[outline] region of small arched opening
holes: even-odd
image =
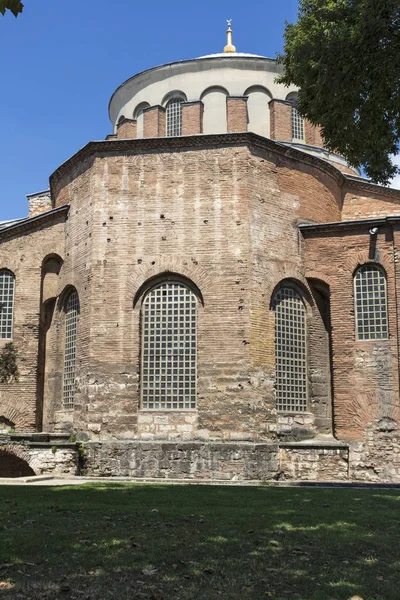
[[[13,478],[29,476],[35,476],[36,474],[32,468],[27,461],[20,457],[10,452],[6,451],[0,449],[0,478]]]
[[[8,419],[4,416],[0,416],[0,434],[9,433],[9,432],[14,430],[15,426],[15,423]]]

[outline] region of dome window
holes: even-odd
[[[166,137],[181,136],[182,134],[182,104],[185,100],[181,97],[172,97],[168,102],[166,106]]]

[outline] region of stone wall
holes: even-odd
[[[174,479],[249,480],[266,480],[274,476],[278,468],[278,450],[276,445],[215,443],[179,442],[136,442],[88,443],[84,445],[85,452],[83,462],[82,474],[97,476],[117,476]]]
[[[280,445],[280,468],[279,479],[284,480],[309,481],[345,481],[349,479],[349,452],[348,447],[310,446],[311,447],[300,446]]]
[[[40,475],[47,474],[57,476],[73,476],[78,475],[79,469],[79,458],[77,445],[74,443],[31,443],[27,442],[23,443],[18,443],[7,440],[0,441],[0,472],[2,477],[8,477],[29,475],[29,468],[33,475]],[[21,463],[25,465],[25,469],[21,469]]]
[[[83,475],[108,477],[115,476],[171,479],[248,480],[255,480],[342,481],[349,480],[349,467],[348,446],[335,443],[293,444],[206,443],[202,442],[140,442],[128,441],[124,442],[84,443]]]
[[[122,477],[160,479],[181,479],[227,481],[338,481],[400,483],[400,437],[395,423],[387,419],[371,423],[361,442],[346,444],[335,441],[288,442],[273,444],[257,444],[242,442],[172,441],[150,441],[136,440],[77,443],[55,442],[17,442],[3,439],[0,443],[0,477],[11,477],[48,474],[58,477],[67,477],[77,475],[99,477]]]
[[[396,422],[393,418],[383,418],[371,422],[366,429],[361,442],[351,444],[350,457],[350,476],[352,479],[370,482],[384,481],[387,482],[400,482],[400,449],[399,418]]]

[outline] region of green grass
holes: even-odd
[[[188,486],[100,483],[66,487],[4,486],[0,488],[0,596],[9,599],[124,599],[147,598],[154,600],[222,599],[260,599],[345,600],[359,594],[364,600],[398,600],[400,596],[400,492],[383,490],[321,489],[255,487]]]

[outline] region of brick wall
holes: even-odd
[[[28,215],[30,218],[49,211],[52,209],[52,201],[51,196],[49,191],[45,191],[37,194],[28,195],[29,212]]]
[[[137,137],[137,121],[135,120],[125,118],[117,124],[117,139],[133,139]]]
[[[388,434],[396,449],[398,414],[398,327],[395,300],[400,281],[396,259],[400,232],[381,226],[373,249],[367,227],[299,234],[298,224],[305,221],[322,222],[341,221],[343,192],[340,177],[322,163],[291,150],[284,153],[246,133],[245,142],[218,145],[216,137],[192,138],[156,141],[160,148],[146,147],[146,140],[113,142],[113,151],[98,145],[92,155],[80,155],[63,169],[53,183],[55,205],[71,204],[68,217],[34,228],[29,234],[17,233],[1,242],[2,264],[16,274],[15,344],[20,354],[21,382],[0,387],[0,416],[20,428],[33,429],[38,423],[40,397],[37,381],[43,357],[44,428],[59,431],[77,431],[95,440],[172,438],[207,441],[274,442],[279,438],[309,437],[334,431],[338,438],[355,444],[359,467],[352,466],[361,478],[373,456],[369,436],[378,441]],[[205,302],[198,305],[198,407],[196,411],[161,413],[140,410],[140,314],[142,298],[138,292],[146,281],[164,273],[175,273],[189,279],[200,290]],[[274,394],[275,370],[273,292],[282,280],[296,280],[307,308],[309,401],[305,415],[276,414]],[[388,274],[390,340],[356,342],[354,334],[353,273],[358,264],[368,260],[372,253]],[[77,350],[77,389],[75,411],[62,409],[62,381],[64,334],[63,297],[72,286],[78,291],[81,309]],[[398,200],[395,192],[362,195],[356,185],[346,198],[344,216],[360,209],[364,202],[369,211],[396,210]],[[59,255],[61,269],[42,270],[45,256]],[[312,463],[324,464],[324,454],[313,453]],[[333,414],[330,374],[332,360],[334,393]],[[394,422],[395,429],[382,431],[383,424]],[[39,346],[40,332],[45,333],[45,349]],[[330,304],[330,324],[326,320],[326,302]],[[298,457],[299,473],[303,472],[303,457]]]
[[[274,99],[270,101],[269,105],[270,111],[270,135],[271,139],[279,141],[285,141],[292,142],[292,133],[291,114],[292,106],[290,103]]]
[[[228,133],[233,132],[240,132],[247,131],[248,118],[247,111],[247,104],[248,96],[243,96],[239,97],[227,96],[226,100],[227,106],[227,129]]]
[[[362,438],[363,433],[372,421],[387,417],[397,419],[394,414],[399,391],[398,384],[398,376],[396,303],[393,238],[389,228],[381,229],[374,248],[367,228],[330,233],[306,235],[304,250],[305,256],[306,276],[316,276],[329,284],[332,328],[333,383],[335,392],[334,415],[335,432],[339,439],[356,441]],[[357,341],[355,332],[353,281],[353,274],[358,265],[370,261],[371,249],[373,253],[373,260],[385,268],[387,276],[389,325],[390,336],[388,340]]]
[[[15,276],[14,318],[13,323],[13,342],[18,353],[19,381],[0,385],[0,415],[15,424],[15,430],[34,430],[37,425],[37,409],[39,401],[37,387],[38,353],[40,325],[40,314],[42,266],[44,258],[57,252],[63,254],[65,235],[65,216],[61,215],[46,222],[36,223],[28,233],[14,232],[7,235],[4,231],[0,240],[1,263],[3,268],[11,270]],[[10,340],[0,340],[1,345]]]
[[[304,125],[305,143],[309,145],[320,147],[324,147],[324,141],[321,132],[321,128],[313,125],[305,118]]]
[[[400,215],[400,193],[391,194],[389,189],[386,194],[380,193],[378,189],[374,190],[366,191],[350,189],[344,189],[344,200],[342,218],[344,220],[355,220],[373,218],[379,218],[396,215]]]
[[[166,134],[166,110],[161,106],[152,106],[143,110],[143,137],[145,138],[164,137]]]
[[[194,102],[183,102],[181,106],[182,106],[182,135],[190,135],[199,134],[203,132],[203,116],[204,106],[202,101],[196,101]]]
[[[267,151],[238,146],[234,148],[189,148],[183,152],[139,152],[98,156],[94,162],[87,160],[85,172],[80,161],[56,188],[56,201],[67,199],[71,204],[65,261],[60,286],[73,285],[79,290],[82,311],[80,325],[86,332],[79,364],[80,393],[73,418],[74,426],[88,432],[91,437],[192,437],[239,440],[272,439],[276,436],[277,424],[273,387],[274,373],[273,316],[269,303],[274,287],[284,278],[296,278],[309,296],[310,335],[315,337],[315,359],[311,360],[311,374],[317,384],[317,373],[326,368],[326,357],[318,340],[324,338],[322,320],[304,275],[301,259],[297,224],[299,219],[336,220],[340,218],[341,198],[337,182],[321,170]],[[167,271],[185,276],[201,290],[205,301],[198,311],[198,412],[166,415],[139,411],[140,299],[133,308],[134,297],[145,280]],[[312,392],[314,414],[293,428],[307,435],[315,435],[314,415],[324,429],[329,418],[330,398],[320,390]],[[68,427],[68,415],[57,409],[51,422],[58,428]],[[60,361],[62,344],[55,334],[50,353]],[[61,389],[61,383],[54,367],[54,389]],[[54,318],[54,330],[63,331],[62,321]]]

